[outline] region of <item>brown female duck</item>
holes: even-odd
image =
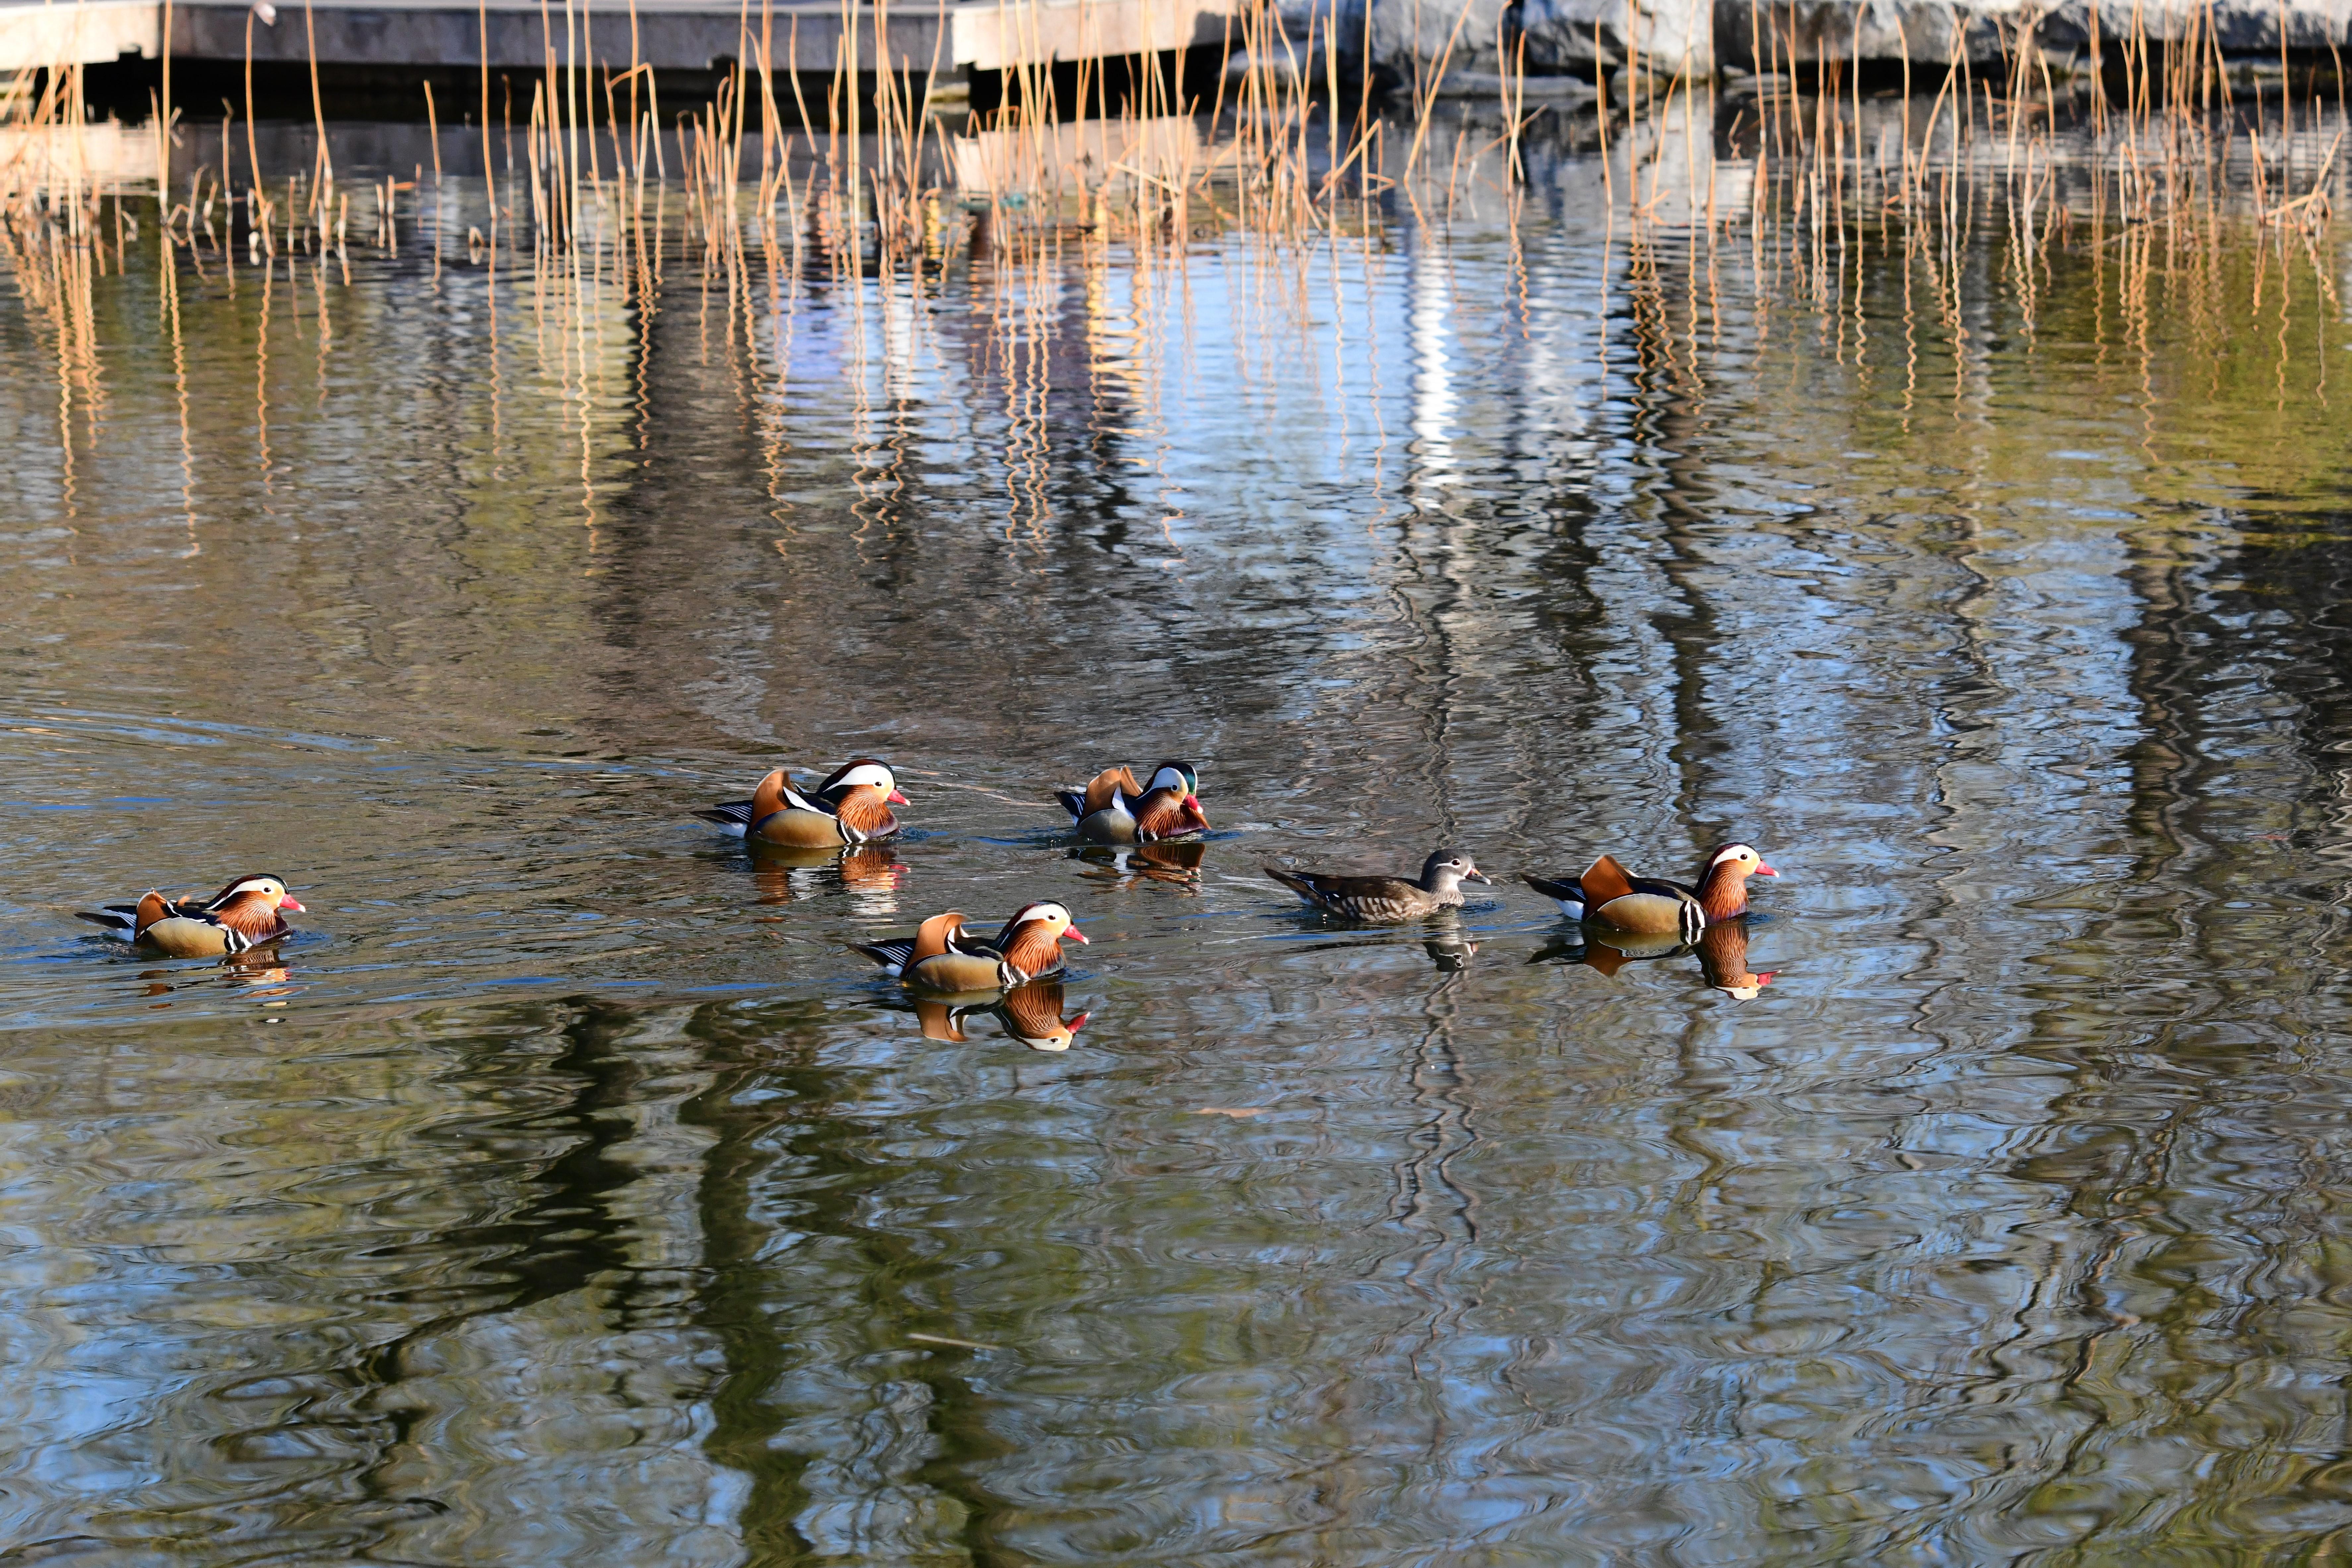
[[[1328,913],[1365,921],[1396,922],[1422,917],[1440,909],[1462,905],[1461,883],[1470,881],[1490,884],[1491,879],[1478,870],[1465,849],[1440,849],[1428,856],[1418,878],[1294,873],[1270,866],[1264,868],[1269,875],[1289,887],[1308,904]]]

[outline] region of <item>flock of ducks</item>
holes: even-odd
[[[975,932],[960,911],[945,911],[923,921],[913,935],[853,947],[916,995],[927,1036],[961,1040],[961,1012],[985,1006],[1031,1045],[1060,1050],[1087,1018],[1062,1019],[1057,991],[1047,1002],[1021,992],[1061,974],[1065,943],[1087,943],[1067,906],[1045,899],[1024,905],[994,933]],[[1567,918],[1596,929],[1616,961],[1696,947],[1714,984],[1738,997],[1751,997],[1773,977],[1746,970],[1744,936],[1736,925],[1748,912],[1748,879],[1778,875],[1748,844],[1732,842],[1712,854],[1695,884],[1633,874],[1606,853],[1576,877],[1523,876],[1528,886],[1558,902]],[[909,804],[886,762],[856,758],[805,792],[782,768],[762,777],[748,800],[719,803],[694,814],[748,842],[814,851],[871,844],[899,831],[893,807]],[[288,936],[285,911],[304,911],[279,876],[239,877],[208,898],[168,899],[159,892],[78,915],[124,939],[173,957],[234,956]],[[1198,798],[1198,768],[1172,759],[1160,764],[1142,785],[1128,766],[1107,768],[1084,786],[1055,792],[1079,838],[1094,845],[1140,845],[1200,834],[1211,827]],[[1345,875],[1265,867],[1266,873],[1321,913],[1357,922],[1395,924],[1462,905],[1464,883],[1492,883],[1466,850],[1447,847],[1428,855],[1418,875]]]

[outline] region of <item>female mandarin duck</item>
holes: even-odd
[[[1043,900],[1019,909],[993,939],[971,935],[960,912],[948,912],[924,920],[916,936],[854,947],[908,986],[940,992],[965,993],[1009,990],[1040,976],[1056,973],[1063,967],[1062,940],[1087,943],[1065,905]]]
[[[1748,913],[1746,884],[1750,875],[1778,876],[1751,846],[1735,842],[1717,851],[1709,860],[1696,887],[1663,879],[1633,876],[1611,856],[1603,853],[1579,879],[1549,879],[1528,875],[1522,879],[1533,889],[1559,902],[1566,916],[1641,935],[1673,936],[1682,942],[1694,943],[1710,924],[1738,919]]]
[[[896,785],[893,770],[875,758],[857,758],[843,766],[807,796],[796,789],[787,770],[778,768],[762,779],[750,800],[721,803],[695,814],[750,841],[799,848],[830,848],[874,841],[895,834],[900,826],[888,805],[909,803]]]
[[[257,873],[235,880],[212,897],[169,900],[152,890],[135,904],[111,904],[96,912],[77,912],[77,917],[96,924],[113,935],[176,957],[233,956],[289,936],[292,930],[280,911],[304,912],[304,905],[289,894],[281,878]]]
[[[1082,789],[1058,789],[1056,799],[1071,812],[1076,831],[1089,841],[1107,844],[1147,843],[1207,830],[1211,826],[1197,798],[1197,770],[1190,764],[1171,759],[1155,769],[1149,788],[1139,787],[1131,770],[1124,766],[1103,770]]]
[[[1441,849],[1429,855],[1417,880],[1391,876],[1358,876],[1288,872],[1267,865],[1264,870],[1319,910],[1360,920],[1392,922],[1420,918],[1443,908],[1460,906],[1464,901],[1460,886],[1465,880],[1491,884],[1491,879],[1478,870],[1465,849]]]

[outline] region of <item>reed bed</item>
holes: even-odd
[[[1360,48],[1334,3],[1297,33],[1268,0],[1240,0],[1213,90],[1188,95],[1167,71],[1080,66],[1076,89],[1041,67],[1007,72],[1003,107],[980,115],[943,103],[938,65],[890,55],[887,0],[862,11],[844,4],[845,43],[827,78],[801,71],[792,32],[746,7],[740,61],[707,98],[681,108],[646,65],[591,68],[590,14],[567,3],[527,91],[484,70],[464,106],[426,99],[435,162],[351,185],[339,178],[313,74],[314,152],[302,167],[265,169],[254,124],[228,108],[211,156],[174,156],[163,128],[187,124],[166,100],[143,130],[89,122],[77,68],[25,74],[0,99],[0,256],[57,355],[64,423],[93,418],[105,395],[91,294],[109,275],[162,262],[163,326],[178,351],[183,274],[236,290],[247,277],[264,312],[288,281],[324,354],[354,252],[418,267],[439,287],[453,271],[478,274],[493,332],[523,333],[583,423],[583,488],[594,510],[587,409],[613,393],[605,334],[668,308],[683,278],[722,332],[786,381],[794,314],[810,290],[824,288],[892,333],[919,320],[945,270],[984,260],[1004,326],[1008,386],[1021,383],[1052,302],[1037,281],[1074,258],[1118,255],[1154,287],[1210,233],[1261,263],[1273,295],[1310,308],[1304,268],[1319,246],[1362,245],[1398,224],[1443,238],[1466,216],[1517,243],[1531,173],[1524,152],[1540,116],[1601,162],[1609,233],[1637,319],[1740,258],[1759,323],[1794,313],[1859,354],[1875,328],[1860,305],[1864,259],[1896,257],[1948,332],[1965,335],[1962,274],[1989,235],[2029,334],[2057,255],[2115,266],[2138,311],[2161,280],[2211,263],[2228,235],[2330,281],[2319,259],[2344,179],[2344,80],[2335,65],[2283,59],[2274,75],[2224,57],[2198,13],[2169,40],[2137,30],[2062,62],[2039,46],[2030,18],[2008,28],[1990,70],[1955,44],[1941,69],[1906,67],[1900,90],[1866,90],[1852,62],[1758,8],[1755,72],[1721,83],[1651,74],[1640,59],[1614,62],[1580,108],[1529,107],[1520,48],[1489,103],[1443,97],[1444,57],[1380,101],[1341,66]],[[479,172],[444,179],[440,122],[479,145]]]

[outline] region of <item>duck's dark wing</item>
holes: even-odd
[[[1265,872],[1318,906],[1354,917],[1374,919],[1405,917],[1418,911],[1425,902],[1425,889],[1396,877],[1289,873],[1268,865]]]
[[[751,822],[753,806],[750,800],[722,802],[693,813],[697,818],[740,831],[748,829]]]
[[[870,958],[892,976],[901,975],[919,940],[914,936],[889,939],[871,945],[853,944],[851,949]]]
[[[1074,821],[1080,820],[1086,815],[1085,795],[1083,789],[1060,788],[1055,789],[1055,796],[1057,801],[1072,817]]]
[[[1310,873],[1298,873],[1268,865],[1262,868],[1266,874],[1296,893],[1309,903],[1319,904],[1325,901],[1324,884],[1330,879]]]
[[[138,903],[127,902],[104,904],[100,911],[76,911],[76,917],[127,936],[136,933]],[[189,897],[166,901],[164,918],[182,918],[215,923],[209,902],[205,898]],[[277,924],[289,932],[281,918]]]
[[[1521,880],[1532,889],[1543,895],[1562,903],[1585,904],[1585,893],[1581,883],[1573,878],[1549,879],[1524,873]]]

